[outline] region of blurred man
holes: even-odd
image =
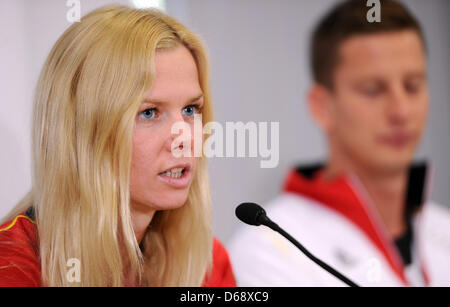
[[[339,4],[320,21],[312,36],[311,63],[314,82],[309,93],[309,103],[312,115],[327,137],[329,153],[327,162],[322,165],[302,166],[292,171],[288,177],[282,194],[266,207],[269,217],[304,245],[308,250],[361,286],[450,285],[450,214],[440,207],[425,201],[428,170],[425,164],[412,164],[413,157],[425,127],[429,105],[427,81],[425,40],[419,24],[403,5],[392,1],[381,1],[381,22],[368,22],[366,1],[348,1]],[[237,234],[230,244],[232,260],[239,286],[338,286],[344,284],[311,261],[284,238],[265,227],[247,227]]]

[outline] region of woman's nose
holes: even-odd
[[[182,115],[181,117],[177,117],[172,120],[169,125],[168,130],[168,136],[165,145],[166,150],[172,153],[174,156],[179,157],[182,155],[186,156],[190,151],[192,140],[192,131],[191,127],[188,123],[184,121]]]

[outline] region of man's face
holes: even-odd
[[[403,31],[354,36],[343,42],[340,47],[339,61],[333,75],[334,85],[329,105],[330,117],[329,135],[333,149],[341,155],[366,167],[379,171],[393,171],[407,167],[411,163],[415,151],[425,127],[429,104],[426,76],[426,58],[421,40],[415,31]]]

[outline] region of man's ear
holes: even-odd
[[[333,125],[333,120],[332,107],[331,105],[332,101],[330,91],[325,86],[315,83],[310,89],[308,95],[308,99],[309,109],[312,115],[316,122],[323,131],[327,132],[331,130]]]

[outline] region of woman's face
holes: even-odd
[[[138,111],[133,137],[132,162],[131,168],[130,189],[131,204],[134,210],[162,210],[178,208],[185,203],[196,167],[197,158],[195,158],[192,151],[191,157],[178,157],[174,156],[174,150],[181,149],[173,144],[174,139],[179,139],[180,135],[171,134],[171,129],[175,122],[185,122],[194,132],[194,114],[200,114],[203,104],[202,91],[199,83],[197,67],[193,57],[189,50],[184,46],[178,46],[174,48],[157,52],[155,58],[155,77],[151,88],[147,94]],[[192,133],[190,143],[194,144]],[[182,143],[185,147],[188,143]]]

